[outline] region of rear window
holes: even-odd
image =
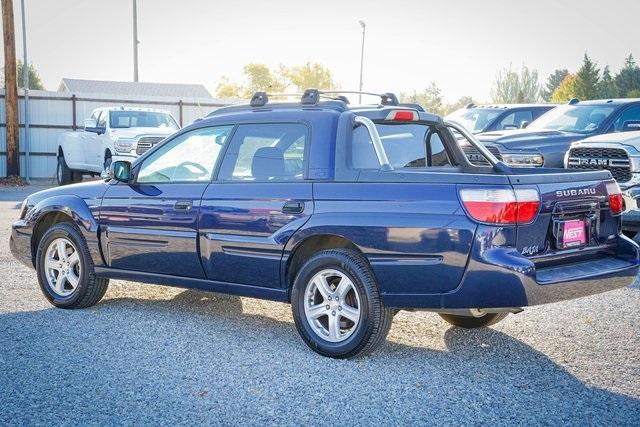
[[[384,149],[391,165],[395,169],[421,167],[447,167],[452,165],[441,139],[440,135],[435,127],[422,124],[383,124],[377,123],[376,127],[380,136]],[[368,131],[365,126],[359,126],[354,129],[351,150],[351,164],[354,169],[380,169],[380,164]]]

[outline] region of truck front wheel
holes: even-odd
[[[332,249],[319,252],[309,259],[299,271],[293,285],[291,298],[294,321],[299,334],[310,348],[321,355],[336,358],[349,358],[373,351],[383,343],[392,323],[393,312],[383,304],[375,278],[366,260],[359,254],[351,250],[339,249]]]
[[[70,184],[74,182],[74,173],[67,165],[64,156],[59,156],[58,161],[56,173],[56,180],[58,185],[65,185]]]
[[[69,222],[62,222],[53,226],[45,232],[38,245],[36,255],[36,268],[39,284],[44,295],[50,303],[59,308],[83,308],[92,306],[101,300],[107,290],[109,279],[96,277],[93,264],[88,247],[82,235],[76,226]]]

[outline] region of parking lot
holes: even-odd
[[[9,230],[20,202],[31,189],[0,189],[0,276],[4,278],[0,291],[0,424],[195,424],[333,424],[350,425],[431,423],[448,424],[512,423],[637,424],[640,414],[640,319],[640,289],[637,283],[632,287],[578,300],[528,309],[488,329],[469,331],[451,327],[434,314],[401,312],[396,317],[386,345],[372,356],[345,361],[326,359],[308,350],[296,333],[288,305],[278,303],[113,280],[105,298],[93,308],[74,311],[55,309],[42,298],[34,272],[16,262],[8,250]]]

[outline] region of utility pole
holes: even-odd
[[[2,11],[3,33],[5,65],[5,101],[6,123],[6,172],[7,176],[13,175],[20,176],[19,148],[18,101],[17,91],[16,70],[15,36],[14,29],[13,0],[1,0]]]
[[[361,48],[360,69],[359,91],[362,92],[363,86],[363,64],[364,56],[365,36],[366,24],[364,21],[360,20],[358,21],[362,29],[362,44]],[[359,96],[359,104],[363,103],[362,102],[362,93],[360,93]]]
[[[27,182],[29,181],[30,159],[30,142],[29,127],[30,123],[29,118],[29,68],[27,52],[26,29],[26,13],[24,0],[21,0],[22,27],[23,45],[23,80],[24,98],[23,102],[24,106],[24,114],[23,118],[24,124],[24,142],[25,160],[24,175]]]
[[[138,82],[138,43],[139,45],[137,30],[137,0],[133,0],[133,50],[134,72],[134,77],[133,75],[134,82]]]

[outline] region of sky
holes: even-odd
[[[357,89],[359,79],[361,32],[358,20],[366,21],[364,89],[371,91],[413,92],[423,90],[432,80],[439,86],[446,101],[451,102],[466,94],[480,101],[490,99],[490,90],[499,69],[511,66],[518,70],[523,64],[538,71],[542,81],[556,68],[578,69],[585,51],[602,67],[608,63],[614,72],[620,68],[626,55],[633,53],[640,61],[640,0],[618,0],[611,2],[587,0],[555,0],[519,1],[514,0],[336,1],[272,0],[266,1],[138,0],[140,80],[152,82],[202,83],[213,93],[222,75],[241,83],[243,66],[248,63],[263,63],[275,67],[279,64],[290,66],[316,61],[329,68],[342,89]],[[132,0],[24,0],[26,5],[27,35],[29,60],[38,70],[47,89],[56,90],[62,77],[127,81],[133,79],[132,38]],[[14,0],[17,55],[22,57],[20,0]]]

